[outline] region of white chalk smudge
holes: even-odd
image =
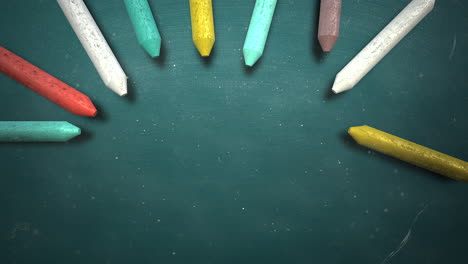
[[[449,60],[452,60],[457,44],[457,37],[455,33],[453,40],[452,48],[450,53],[449,56]]]
[[[381,263],[382,264],[388,263],[390,260],[392,258],[406,245],[411,237],[412,230],[417,221],[419,217],[425,210],[428,206],[428,204],[425,204],[423,208],[419,211],[413,220],[411,225],[407,233],[403,239],[400,243],[398,247],[387,256]]]

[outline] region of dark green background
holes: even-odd
[[[251,69],[244,68],[241,52],[254,1],[238,0],[214,0],[216,42],[211,58],[201,59],[192,42],[188,0],[150,0],[163,40],[162,57],[152,61],[138,44],[122,1],[85,1],[129,77],[129,96],[121,98],[105,87],[55,0],[2,1],[0,8],[0,44],[90,96],[101,112],[96,119],[74,116],[5,76],[0,76],[0,120],[66,120],[82,128],[83,136],[66,144],[0,144],[0,263],[380,263],[396,249],[411,229],[409,242],[388,261],[394,263],[467,263],[468,209],[468,185],[450,180],[357,146],[345,133],[348,127],[366,124],[463,159],[467,161],[468,57],[468,4],[461,0],[437,1],[435,9],[369,74],[351,91],[338,95],[328,93],[335,74],[410,1],[406,0],[344,0],[342,12],[341,36],[332,53],[322,57],[316,40],[319,0],[279,0],[263,58]]]

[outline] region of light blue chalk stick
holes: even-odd
[[[140,44],[147,52],[151,57],[158,57],[160,53],[161,42],[161,38],[151,10],[147,0],[124,0],[126,7],[138,39]]]
[[[244,58],[246,66],[253,66],[260,57],[262,56],[268,35],[271,23],[276,6],[277,0],[257,0],[254,8],[249,27],[245,41],[243,49]]]
[[[62,142],[67,141],[81,134],[81,129],[65,121],[0,121],[0,142]]]

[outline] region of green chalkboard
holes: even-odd
[[[382,62],[351,91],[338,95],[329,92],[336,73],[407,4],[410,0],[343,0],[341,35],[332,53],[322,56],[316,37],[319,0],[279,0],[263,57],[252,69],[245,68],[242,56],[242,48],[254,2],[242,0],[214,0],[216,41],[211,58],[201,58],[192,42],[188,0],[150,0],[163,41],[160,59],[151,59],[139,45],[122,1],[85,1],[129,77],[129,96],[121,98],[105,87],[56,2],[51,0],[2,1],[0,9],[0,44],[90,96],[100,111],[96,119],[75,116],[42,98],[4,75],[0,76],[0,120],[64,120],[81,127],[84,133],[81,137],[66,144],[0,144],[0,263],[205,263],[468,263],[466,240],[468,236],[468,185],[450,180],[358,146],[345,133],[348,127],[366,124],[468,161],[468,51],[468,3],[460,0],[437,1],[435,8]]]

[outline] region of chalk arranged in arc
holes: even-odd
[[[413,0],[358,54],[337,74],[332,89],[333,93],[340,93],[351,89],[387,54],[433,9],[436,0]]]
[[[322,49],[325,52],[330,52],[333,48],[339,36],[340,21],[342,1],[340,0],[321,0],[318,33],[318,39]]]
[[[192,37],[193,41],[201,56],[205,57],[210,55],[210,54],[215,42],[215,34],[213,14],[212,4],[212,0],[190,0],[191,23],[192,25]]]
[[[65,142],[81,134],[81,129],[65,121],[0,121],[0,142]]]
[[[20,83],[42,96],[60,106],[73,114],[83,116],[96,116],[97,111],[91,100],[87,96],[54,77],[8,50],[0,46],[0,71]]]
[[[417,25],[434,7],[435,0],[412,0],[380,33],[337,74],[332,90],[337,93],[351,89]],[[468,182],[468,163],[450,156],[367,126],[350,127],[348,132],[355,140],[359,144],[415,165],[454,179]],[[83,1],[84,0],[57,0],[59,5],[106,86],[121,96],[127,94],[127,78],[119,63]],[[4,48],[0,46],[0,71],[74,114],[85,116],[95,116],[97,111],[90,99],[83,94]],[[81,134],[81,129],[65,121],[0,121],[0,142],[65,142]],[[276,6],[278,0],[256,0],[243,48],[244,61],[247,66],[253,66],[263,54]],[[151,57],[159,57],[161,45],[161,37],[149,5],[148,0],[124,0],[131,21],[140,44]],[[210,56],[215,40],[212,0],[190,0],[190,6],[192,29],[192,39],[201,56]],[[332,50],[339,36],[342,0],[321,0],[320,17],[318,28],[318,39],[323,51],[328,52]]]
[[[119,95],[122,96],[127,94],[127,77],[100,30],[83,1],[84,0],[57,0],[57,1],[70,24],[90,58],[105,85]]]
[[[161,37],[159,32],[150,7],[147,0],[124,0],[124,2],[134,28],[139,43],[146,51],[152,58],[160,56]]]
[[[368,126],[360,126],[356,127],[352,127],[347,131],[354,139],[359,144],[385,154],[407,162],[445,176],[452,178],[456,180],[468,182],[468,163],[458,159],[417,144],[384,132]]]
[[[244,43],[243,50],[244,59],[247,66],[253,66],[263,54],[270,27],[275,10],[276,6],[277,0],[257,0],[254,7],[251,19],[246,38]]]

